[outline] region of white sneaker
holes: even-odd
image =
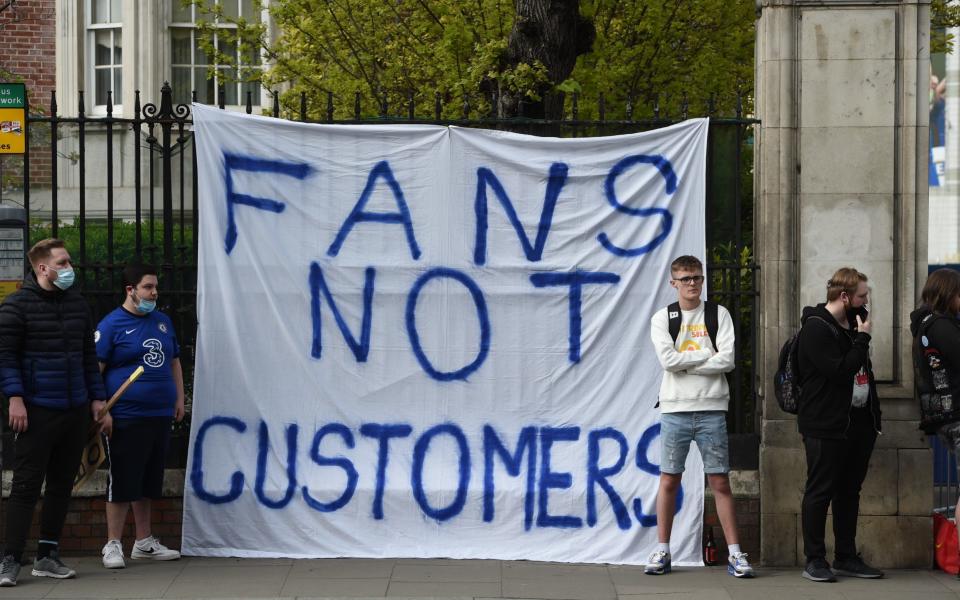
[[[101,551],[102,557],[102,562],[104,567],[110,569],[116,569],[125,568],[125,564],[122,546],[120,541],[115,539],[108,541]]]
[[[739,578],[751,578],[755,575],[752,567],[747,560],[747,554],[742,552],[728,556],[728,572],[729,574]]]
[[[170,549],[161,544],[153,535],[143,540],[137,541],[134,545],[131,554],[131,558],[136,559],[148,559],[166,561],[179,559],[181,555],[178,551]]]
[[[671,553],[661,550],[656,550],[650,557],[645,567],[644,574],[653,575],[661,575],[670,573],[672,569],[671,562]]]

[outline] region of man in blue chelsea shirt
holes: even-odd
[[[108,540],[101,553],[105,568],[121,568],[125,566],[121,538],[128,511],[132,504],[137,537],[130,555],[135,559],[174,560],[180,558],[180,552],[164,547],[151,533],[151,499],[162,497],[165,455],[173,419],[179,422],[184,417],[184,391],[178,344],[170,317],[155,310],[158,293],[157,270],[140,264],[131,264],[124,269],[125,298],[122,305],[107,315],[99,324],[95,336],[97,355],[108,393],[112,395],[137,367],[142,366],[145,372],[125,393],[112,409],[113,433],[106,446],[110,464],[106,508]]]

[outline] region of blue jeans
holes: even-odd
[[[661,473],[679,474],[683,472],[691,441],[695,441],[701,454],[705,474],[723,474],[729,472],[728,439],[726,425],[726,411],[696,411],[692,412],[664,413],[661,416]]]

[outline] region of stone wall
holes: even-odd
[[[880,386],[884,434],[879,438],[863,491],[858,541],[866,560],[882,567],[928,567],[931,563],[932,458],[917,423],[910,358],[909,316],[925,277],[927,213],[927,117],[929,1],[763,0],[758,2],[756,107],[759,120],[756,151],[756,243],[762,278],[760,383],[763,405],[760,471],[762,556],[767,565],[794,565],[803,561],[799,516],[806,464],[794,417],[779,411],[771,387],[779,347],[798,328],[801,306],[825,301],[825,283],[836,268],[851,265],[870,275],[873,328],[872,356]],[[832,543],[831,525],[827,526],[828,545]]]

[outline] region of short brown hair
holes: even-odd
[[[939,313],[949,313],[954,300],[960,295],[960,272],[951,269],[941,268],[930,274],[923,288],[921,295],[921,301],[933,311]]]
[[[856,269],[851,267],[843,267],[836,271],[827,283],[827,301],[830,302],[839,298],[841,293],[845,292],[849,295],[855,295],[860,282],[864,282],[868,281],[867,276]]]
[[[684,255],[676,258],[671,264],[671,272],[675,272],[681,270],[687,270],[691,271],[696,270],[703,271],[703,264],[697,257],[690,255]]]
[[[65,244],[62,240],[54,238],[48,238],[39,241],[33,245],[27,254],[28,259],[34,268],[41,262],[49,258],[54,248],[65,248]]]

